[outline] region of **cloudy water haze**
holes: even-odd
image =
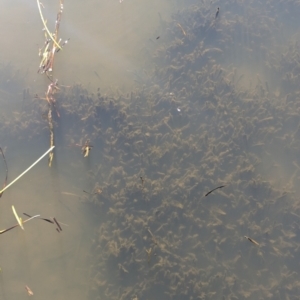
[[[222,1],[166,0],[141,1],[136,0],[70,1],[51,1],[3,0],[0,12],[0,148],[0,190],[6,186],[54,145],[54,151],[3,192],[0,201],[0,299],[11,300],[28,297],[43,299],[113,299],[118,300],[165,299],[297,299],[299,294],[300,222],[299,190],[300,176],[300,109],[299,76],[300,68],[299,1],[253,1],[231,0]],[[47,26],[52,34],[57,23],[57,37],[51,38],[44,28],[38,5]],[[7,231],[29,216],[41,216]],[[56,17],[61,8],[61,19]],[[13,215],[13,205],[18,216]]]

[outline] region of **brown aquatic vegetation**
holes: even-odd
[[[148,248],[150,249],[145,249],[147,254],[147,262],[150,263],[152,255],[153,255],[153,251],[154,251],[153,247]]]
[[[297,252],[297,241],[282,234],[288,230],[295,234],[299,230],[296,203],[297,185],[297,176],[291,176],[284,187],[274,185],[268,178],[272,165],[279,156],[273,157],[271,148],[290,153],[292,158],[297,161],[299,145],[299,95],[293,91],[278,105],[282,97],[269,96],[263,84],[264,79],[249,90],[239,85],[250,76],[241,76],[239,71],[224,65],[223,59],[228,58],[228,52],[237,49],[230,37],[247,31],[247,47],[264,38],[263,31],[257,30],[246,16],[224,15],[211,26],[215,11],[208,6],[186,11],[186,17],[181,14],[168,27],[168,32],[158,31],[171,43],[165,45],[164,57],[157,58],[156,80],[157,86],[146,86],[143,91],[136,91],[129,96],[119,94],[111,100],[99,94],[94,104],[88,99],[92,98],[83,87],[75,87],[61,95],[64,102],[60,112],[65,121],[71,123],[68,134],[75,140],[82,136],[81,128],[88,134],[96,145],[103,145],[92,168],[94,185],[104,187],[101,196],[88,197],[87,202],[101,219],[93,244],[93,264],[91,268],[92,286],[88,291],[90,299],[96,299],[101,293],[105,299],[131,299],[136,296],[152,299],[217,298],[257,298],[290,297],[297,293],[297,276],[288,270]],[[262,267],[258,256],[259,248],[248,256],[251,267],[260,276],[252,276],[253,285],[249,286],[239,250],[239,224],[255,233],[272,231],[268,243],[272,253],[263,257],[267,263]],[[198,201],[206,187],[212,187],[221,179],[231,183],[226,193],[220,193],[204,204]],[[279,280],[282,274],[277,267],[268,272],[275,243],[278,249],[276,262],[287,275],[284,284]],[[176,22],[181,24],[197,46],[193,48],[188,39],[181,43],[183,38]],[[134,284],[129,288],[126,279],[116,284],[116,278],[128,271]],[[150,227],[160,244],[154,259],[152,234],[144,229]],[[140,176],[146,174],[147,178],[144,184],[148,197],[142,197]],[[258,163],[264,158],[266,168],[263,173]],[[272,226],[275,219],[284,219],[283,224]],[[272,283],[270,289],[261,285],[262,280]],[[108,252],[109,244],[116,244],[112,255]],[[285,199],[277,199],[284,189],[286,193]],[[277,171],[286,166],[277,161]],[[287,84],[296,77],[285,78]],[[289,289],[281,289],[288,281]],[[182,107],[181,113],[177,112],[176,107]],[[86,115],[93,116],[80,122]],[[247,240],[257,246],[252,238]],[[145,259],[156,264],[146,264]],[[204,35],[209,27],[209,35]],[[289,212],[292,208],[296,215]],[[290,63],[297,62],[296,57]],[[109,211],[109,218],[104,217]]]

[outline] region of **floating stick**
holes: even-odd
[[[6,160],[4,154],[2,150],[2,148],[0,148],[1,153],[5,164],[6,170],[6,175],[5,180],[3,186],[3,190],[6,186],[8,177],[8,169]],[[0,199],[3,193],[3,191],[1,191],[0,194]]]
[[[29,214],[25,213],[22,213],[25,215],[31,218],[37,217],[38,218],[45,221],[51,223],[51,224],[55,224],[59,227],[55,229],[59,232],[63,230],[62,229],[60,225],[61,224],[67,226],[68,226],[67,224],[60,222],[59,224],[55,217],[53,218],[53,222],[51,219],[41,218],[38,214],[38,216],[31,217]],[[25,222],[24,220],[23,224]]]
[[[41,217],[39,216],[41,215],[37,215],[30,217],[30,218],[23,221],[23,224],[35,218]]]
[[[12,208],[12,209],[15,216],[18,222],[20,227],[24,230],[24,228],[22,224],[22,219],[18,216],[14,207],[13,205]]]
[[[50,223],[54,224],[54,222],[52,220],[44,218],[39,217],[39,219],[43,220]],[[26,216],[32,218],[32,216],[28,215],[30,214],[24,213],[22,213]]]
[[[21,174],[14,180],[10,183],[4,188],[0,191],[0,195],[1,194],[8,188],[18,180],[24,175],[32,168],[42,159],[51,151],[52,151],[55,146],[53,146],[45,153],[35,162]]]
[[[0,229],[0,234],[2,234],[16,227],[21,226],[18,224],[15,225],[7,229],[1,230]],[[27,219],[22,222],[23,224],[31,220],[40,216],[41,215],[36,215],[32,217],[28,219]]]
[[[244,237],[257,246],[259,246],[259,243],[257,242],[253,239],[249,237],[245,236]]]
[[[207,196],[214,191],[218,189],[220,189],[226,186],[224,185],[219,186],[217,187],[205,194],[205,196]]]
[[[15,225],[7,229],[3,230],[0,231],[0,234],[4,233],[20,225],[18,224],[16,225]]]
[[[53,218],[54,221],[58,227],[61,232],[62,230],[62,229],[60,225],[56,219],[57,218]]]

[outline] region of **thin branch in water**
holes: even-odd
[[[259,243],[257,242],[253,239],[247,236],[244,236],[245,238],[249,240],[249,241],[257,246],[259,246]]]
[[[52,81],[51,84],[49,84],[46,94],[46,98],[45,98],[49,104],[51,109],[51,106],[53,106],[56,112],[58,117],[60,117],[60,115],[57,109],[56,105],[56,101],[54,97],[54,95],[59,88],[58,88],[57,84],[58,80],[54,80],[56,81]]]
[[[44,26],[45,34],[45,38],[46,40],[43,48],[39,50],[39,56],[42,58],[40,64],[38,71],[38,73],[46,73],[49,79],[52,81],[49,77],[47,73],[52,72],[55,53],[59,51],[68,43],[69,39],[65,40],[62,45],[60,45],[61,41],[61,39],[58,40],[58,33],[60,25],[62,13],[63,13],[63,1],[60,1],[60,9],[57,15],[54,33],[50,33],[50,32],[46,25],[46,21],[44,20],[40,6],[41,3],[37,0],[39,10],[42,21]],[[53,43],[50,47],[51,41],[51,39]]]
[[[12,185],[24,175],[39,162],[43,158],[51,151],[52,151],[55,146],[53,146],[47,151],[36,161],[28,168],[14,180],[6,186],[0,191],[0,195],[1,194]]]
[[[45,30],[45,43],[43,48],[39,50],[39,56],[41,57],[41,61],[39,66],[38,73],[45,74],[51,82],[48,87],[46,94],[46,100],[48,101],[49,105],[48,113],[47,118],[49,127],[50,135],[50,147],[54,147],[54,129],[52,117],[52,111],[55,110],[58,117],[61,117],[57,109],[54,96],[58,89],[57,80],[54,81],[49,73],[53,71],[54,58],[56,53],[63,48],[64,45],[69,41],[67,40],[60,46],[61,41],[58,37],[59,29],[64,6],[63,4],[63,0],[59,0],[60,7],[56,17],[54,33],[51,33],[48,28],[44,19],[41,8],[41,3],[37,0],[38,9],[40,14],[41,19],[44,26],[43,30]],[[51,167],[54,155],[53,151],[50,151],[49,156],[48,163],[49,167]]]
[[[64,41],[61,45],[61,48],[63,48],[67,43],[68,45],[68,43],[70,39],[69,37],[68,39]],[[59,52],[61,50],[59,49],[57,49],[56,52]]]
[[[41,7],[39,0],[37,0],[37,3],[39,11],[41,18],[42,21],[45,29],[51,39],[56,46],[61,49],[60,45],[59,45],[53,37],[53,36],[50,32],[46,25],[46,23],[44,19],[42,14]]]
[[[1,230],[0,229],[0,234],[2,234],[14,228],[19,226],[19,224],[17,224],[7,229]]]
[[[222,186],[219,186],[213,189],[204,195],[207,196],[214,191],[218,189],[220,189],[226,186],[224,185],[220,185]]]
[[[61,232],[62,230],[62,229],[60,225],[56,219],[57,218],[53,218],[54,221],[58,227]]]
[[[17,224],[13,226],[3,230],[0,230],[0,234],[2,234],[6,232],[11,230],[12,229],[17,227],[21,225]],[[36,215],[32,217],[29,217],[31,218],[25,220],[22,222],[23,224],[31,220],[40,216],[41,215]]]
[[[43,220],[52,224],[54,224],[54,222],[52,220],[44,218],[39,217],[39,219]],[[24,213],[23,214],[28,217],[33,217],[29,215],[30,214]]]
[[[60,225],[60,224],[54,216],[53,221],[50,219],[39,217],[38,218],[42,220],[43,220],[52,224],[56,224],[58,228],[55,229],[59,232],[63,230],[62,229]],[[29,214],[25,213],[22,213],[25,215],[32,218]],[[68,226],[67,224],[61,223],[62,224]]]

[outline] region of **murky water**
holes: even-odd
[[[0,13],[2,40],[0,74],[0,145],[4,152],[8,167],[9,183],[49,148],[49,106],[52,111],[56,149],[52,166],[48,167],[46,158],[4,193],[1,199],[0,222],[1,230],[16,224],[11,205],[25,219],[24,213],[57,219],[62,225],[62,232],[57,232],[54,225],[39,219],[26,223],[24,232],[19,227],[0,235],[0,299],[26,298],[26,284],[32,289],[36,297],[44,299],[244,299],[297,299],[299,292],[298,275],[300,214],[297,195],[299,191],[299,69],[299,2],[227,1],[110,1],[65,1],[60,31],[62,39],[71,38],[65,48],[55,56],[54,77],[59,79],[59,89],[55,94],[56,104],[51,106],[43,99],[50,81],[38,72],[38,49],[43,43],[42,25],[35,1],[3,1]],[[43,11],[49,27],[54,24],[58,7],[56,1],[43,1]],[[82,147],[88,139],[91,146],[89,157],[83,158]],[[5,179],[5,165],[0,158],[0,183]],[[208,195],[209,190],[221,187]]]
[[[74,145],[70,147],[63,136],[64,126],[62,122],[60,126],[63,146],[57,146],[56,150],[61,153],[55,159],[52,169],[48,168],[46,158],[3,195],[1,209],[1,228],[5,229],[16,223],[10,206],[15,206],[20,216],[24,212],[30,214],[40,214],[46,218],[55,217],[66,225],[61,233],[57,233],[54,226],[40,220],[34,220],[25,225],[25,232],[18,228],[1,236],[1,299],[14,299],[26,296],[25,284],[29,286],[37,297],[45,299],[86,299],[90,286],[90,265],[93,261],[90,251],[95,230],[95,216],[91,210],[82,204],[83,189],[91,190],[92,186],[87,173],[94,162],[82,163],[77,170],[76,165],[82,158],[79,148]],[[55,62],[55,76],[59,77],[60,83],[71,85],[79,83],[92,88],[99,87],[107,89],[111,86],[129,91],[134,84],[135,72],[143,68],[144,58],[143,47],[151,39],[155,40],[159,18],[170,19],[173,5],[169,2],[153,1],[149,2],[129,1],[121,4],[117,1],[65,1],[61,25],[60,36],[64,39],[71,38],[68,46],[57,55]],[[0,15],[1,21],[0,34],[5,41],[2,45],[0,59],[2,64],[1,85],[1,116],[11,122],[10,128],[1,133],[1,146],[4,150],[9,170],[9,182],[22,172],[48,148],[48,135],[46,122],[33,125],[33,131],[45,126],[44,133],[31,139],[32,130],[26,129],[27,121],[21,117],[24,110],[36,108],[37,120],[42,121],[41,117],[44,112],[32,98],[34,92],[43,95],[49,83],[44,77],[37,73],[39,63],[38,50],[44,43],[41,21],[35,1],[2,1]],[[49,28],[53,27],[59,2],[43,1],[43,12]],[[24,121],[17,130],[13,124],[13,118]],[[30,141],[23,140],[22,133],[23,128]],[[2,175],[4,181],[4,165],[1,165]],[[17,135],[11,136],[13,130]]]
[[[64,12],[61,23],[60,37],[64,40],[70,39],[68,47],[58,55],[55,61],[55,69],[61,83],[68,85],[76,83],[80,83],[90,87],[102,87],[117,86],[128,90],[133,84],[134,77],[133,72],[142,68],[145,60],[144,46],[149,43],[149,39],[155,40],[157,34],[160,18],[168,20],[175,8],[171,1],[143,1],[132,0],[121,4],[117,1],[89,1],[72,1],[72,3],[65,1],[64,6]],[[28,1],[20,0],[12,6],[11,1],[4,1],[0,15],[2,24],[0,34],[6,41],[3,45],[0,58],[4,62],[11,61],[15,67],[25,73],[28,84],[36,89],[43,88],[44,81],[36,73],[39,62],[38,49],[44,43],[41,20],[35,1]],[[60,2],[45,1],[43,12],[49,28],[53,28]]]

